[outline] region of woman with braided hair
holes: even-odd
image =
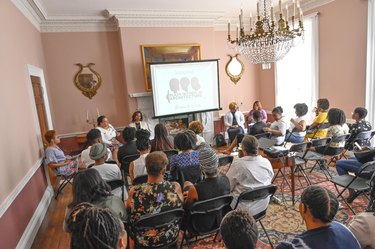
[[[275,249],[294,249],[298,248],[311,249],[320,249],[324,248],[335,249],[360,249],[360,246],[357,240],[350,230],[340,223],[333,220],[338,210],[339,204],[338,200],[333,193],[325,188],[315,185],[311,185],[304,190],[301,197],[301,202],[299,206],[299,211],[306,225],[307,231],[297,236],[289,243],[283,242],[278,245]]]
[[[362,249],[374,249],[375,247],[375,189],[375,172],[370,181],[370,201],[368,207],[366,211],[354,217],[354,219],[349,223],[348,227],[353,233],[357,238],[360,244]]]
[[[82,203],[76,206],[75,206],[67,219],[67,226],[72,233],[70,247],[72,249],[121,249],[125,248],[125,232],[124,227],[118,216],[113,213],[110,209],[97,207],[89,203]]]
[[[67,220],[75,206],[79,205],[80,203],[87,202],[99,207],[111,209],[120,219],[125,220],[126,218],[126,210],[125,206],[123,202],[119,197],[115,196],[111,193],[111,189],[109,185],[102,179],[98,171],[92,168],[91,168],[77,174],[77,175],[74,179],[72,190],[73,194],[73,201],[67,206],[65,218],[63,226],[63,230],[66,232],[71,232],[66,224]]]

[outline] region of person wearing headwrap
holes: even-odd
[[[98,171],[103,180],[107,182],[109,181],[116,180],[121,180],[122,178],[120,169],[118,165],[117,164],[107,163],[106,162],[108,155],[107,146],[102,143],[98,143],[91,146],[89,155],[91,159],[95,161],[95,163],[93,167],[92,168]],[[112,194],[121,197],[122,193],[121,187],[112,190]],[[127,193],[123,193],[125,194],[124,199],[127,199]]]
[[[193,185],[193,184],[189,182],[185,182],[184,186],[185,204],[187,207],[196,201],[200,201],[209,199],[224,195],[229,194],[230,190],[229,180],[226,176],[221,174],[218,169],[219,164],[218,162],[218,158],[215,151],[206,143],[201,143],[198,149],[199,155],[199,162],[202,172],[205,176],[204,180]]]

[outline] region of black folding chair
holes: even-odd
[[[259,140],[261,138],[270,138],[271,134],[272,133],[266,132],[264,133],[262,133],[254,135],[254,137],[255,137]]]
[[[139,158],[140,156],[140,154],[133,154],[135,155],[130,155],[123,157],[121,164],[121,167],[120,167],[123,179],[125,183],[125,185],[128,191],[129,191],[129,181],[128,179],[130,178],[129,171],[130,163],[135,160]]]
[[[371,161],[362,165],[359,170],[359,171],[355,176],[346,174],[335,177],[330,180],[334,185],[338,193],[337,199],[338,198],[342,197],[342,198],[346,204],[354,214],[356,214],[352,207],[349,203],[343,196],[343,193],[348,189],[354,190],[354,195],[353,200],[360,195],[365,195],[368,200],[370,198],[365,194],[370,190],[369,184],[369,180],[371,176],[375,171],[375,161]],[[337,186],[343,187],[344,188],[340,191]]]
[[[375,134],[375,130],[371,130],[373,131],[363,131],[359,133],[351,140],[346,143],[344,151],[341,153],[340,158],[340,160],[343,156],[346,160],[347,159],[346,155],[345,155],[348,150],[353,150],[355,146],[355,143],[364,144],[369,144],[371,143],[371,139],[373,138]]]
[[[186,222],[184,230],[180,248],[182,248],[185,239],[188,247],[189,247],[190,238],[186,237],[186,232],[189,231],[190,236],[195,237],[195,241],[206,238],[206,236],[210,235],[215,233],[214,242],[220,229],[220,225],[223,218],[228,212],[232,210],[230,205],[232,201],[233,197],[229,195],[222,196],[202,201],[198,201],[192,204],[192,205],[187,211]],[[198,240],[198,236],[205,236],[199,239]]]
[[[78,172],[75,172],[69,175],[64,175],[58,174],[56,170],[54,168],[53,170],[54,172],[56,177],[56,181],[59,183],[55,194],[55,198],[57,201],[58,196],[68,184],[72,185],[74,177],[76,176]]]
[[[303,142],[305,143],[300,143],[294,144],[290,147],[288,156],[290,157],[288,158],[294,158],[295,166],[295,170],[296,174],[301,173],[305,180],[307,184],[307,185],[311,185],[311,181],[304,169],[304,165],[305,167],[306,165],[305,157],[308,152],[308,149],[311,147],[312,143],[310,142]],[[299,182],[300,182],[301,187],[302,186],[301,182],[298,177]]]
[[[180,226],[184,215],[184,211],[182,208],[178,208],[154,214],[148,214],[143,216],[138,220],[132,224],[128,222],[124,223],[129,236],[134,240],[134,249],[156,249],[167,248],[175,245],[176,249],[178,240]],[[174,236],[169,243],[164,244],[160,244],[160,242],[156,240],[154,245],[144,246],[137,235],[140,234],[144,234],[151,230],[170,230],[172,226],[176,228]]]
[[[170,165],[169,162],[171,157],[178,154],[178,150],[165,150],[163,151],[167,156],[168,160],[167,171],[171,170],[170,169]]]
[[[221,157],[220,157],[218,161],[219,165],[219,167],[226,166],[228,166],[228,170],[229,169],[233,161],[234,157],[230,155],[225,156]]]
[[[122,200],[124,200],[124,181],[121,179],[117,180],[115,180],[107,181],[106,182],[111,188],[111,190],[118,189],[116,188],[121,188],[122,194]]]
[[[314,131],[312,137],[308,139],[314,140],[312,139],[320,139],[316,137],[318,136],[317,135],[318,131],[322,131],[327,129],[331,126],[330,125],[328,122],[324,122],[320,124],[319,124]],[[309,132],[308,128],[307,131],[308,132]]]
[[[184,182],[187,181],[188,181],[194,184],[201,181],[203,178],[202,171],[201,173],[200,165],[191,165],[193,166],[183,167],[177,167],[172,176],[172,179],[176,181],[182,186],[184,186]]]
[[[251,190],[248,190],[241,193],[238,198],[236,203],[235,208],[236,209],[239,203],[242,202],[252,202],[264,199],[268,197],[272,198],[278,187],[272,184],[271,185],[258,187]],[[267,207],[261,212],[257,214],[253,215],[254,219],[261,224],[261,226],[266,235],[268,240],[271,247],[272,248],[274,248],[269,236],[264,226],[261,221],[266,215],[268,204]]]
[[[314,170],[317,165],[320,169],[324,174],[327,180],[328,180],[332,177],[329,171],[329,167],[325,159],[325,155],[314,151],[307,151],[307,152],[304,157],[304,159],[306,163],[310,161],[315,161],[315,164],[310,168],[310,173]],[[331,139],[332,138],[324,138],[320,139],[315,139],[311,140],[311,147],[315,148],[318,147],[326,146],[330,143]]]
[[[146,173],[145,175],[141,175],[134,178],[132,182],[133,187],[135,185],[139,185],[145,183],[147,183],[148,179],[148,175]]]

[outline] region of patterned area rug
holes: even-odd
[[[275,196],[282,201],[279,203],[271,202],[268,208],[266,217],[262,221],[275,247],[280,241],[289,241],[297,235],[305,231],[306,228],[298,211],[299,199],[302,192],[306,185],[303,177],[296,177],[296,202],[293,207],[291,193],[284,181],[280,177],[273,183],[279,187]],[[337,194],[333,184],[327,180],[323,173],[319,169],[315,169],[309,176],[312,182],[325,187]],[[189,248],[196,249],[203,248],[208,249],[225,248],[223,242],[213,242],[213,236],[210,237],[191,244],[190,243]],[[346,225],[351,219],[353,215],[349,208],[346,205],[342,198],[340,201],[343,207],[338,212],[334,219]],[[263,249],[268,249],[270,248],[268,240],[260,224],[258,224],[259,238],[256,248]],[[359,196],[352,204],[353,209],[358,213],[364,210],[369,201],[363,196]],[[329,168],[330,172],[333,176],[337,175],[335,168]],[[284,190],[284,194],[280,193],[282,188]],[[343,197],[347,197],[347,193],[345,193]],[[188,248],[185,244],[183,248]]]

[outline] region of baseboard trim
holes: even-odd
[[[16,249],[30,249],[36,236],[40,226],[42,223],[49,206],[53,197],[54,193],[52,186],[48,186],[45,191],[43,196],[39,204],[25,230],[22,236],[17,245]]]

